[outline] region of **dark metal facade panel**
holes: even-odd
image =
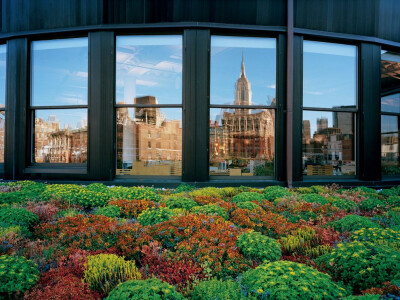
[[[88,135],[88,171],[89,177],[93,180],[112,180],[115,170],[114,154],[115,152],[115,121],[114,105],[115,91],[115,48],[114,44],[115,38],[113,32],[94,32],[89,34],[89,112],[88,116],[90,125]]]
[[[360,178],[364,180],[376,181],[381,179],[381,143],[380,136],[381,132],[380,113],[380,70],[381,66],[380,61],[381,57],[380,50],[380,46],[371,44],[362,43],[360,49],[361,56],[360,77],[360,97],[361,101],[360,106],[361,112],[358,132],[360,133],[359,146],[359,152]]]
[[[27,124],[27,103],[29,87],[28,80],[28,39],[12,39],[7,42],[7,70],[6,79],[7,83],[6,90],[6,112],[5,163],[5,179],[19,179],[23,177],[23,171],[25,167],[27,150],[26,151],[27,141],[27,136],[26,132]]]

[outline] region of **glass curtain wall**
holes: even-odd
[[[209,139],[209,175],[221,178],[227,176],[231,179],[236,178],[240,179],[244,176],[274,176],[275,144],[276,79],[276,39],[272,38],[217,36],[211,36],[210,110]]]
[[[44,163],[81,164],[87,162],[88,118],[88,38],[77,38],[53,40],[33,41],[31,45],[31,88],[30,109],[32,124],[32,154],[31,163]]]
[[[355,124],[357,109],[357,46],[310,41],[303,41],[303,105],[302,138],[302,158],[303,176],[356,176]]]
[[[400,97],[400,54],[384,50],[382,50],[381,55],[381,139],[381,165],[382,175],[400,175],[399,145]]]
[[[4,164],[5,148],[5,101],[6,93],[5,95],[6,83],[6,56],[7,46],[5,45],[0,45],[0,164]]]
[[[116,40],[116,91],[117,153],[116,175],[124,177],[135,176],[182,176],[182,37],[177,35],[163,36],[153,36],[118,36]]]

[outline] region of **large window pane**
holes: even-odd
[[[303,153],[302,158],[304,175],[355,175],[356,171],[355,160],[355,154],[354,150],[355,146],[354,129],[354,113],[337,112],[303,111],[303,134],[302,141]]]
[[[4,108],[5,106],[5,97],[6,77],[6,45],[0,45],[0,108]]]
[[[303,48],[303,107],[310,107],[328,108],[339,107],[356,107],[357,89],[357,46],[345,45],[321,42],[308,41],[304,41]]]
[[[182,172],[182,108],[117,108],[117,175],[148,175],[181,176]]]
[[[209,165],[210,175],[241,176],[274,176],[274,146],[275,140],[274,136],[275,112],[273,109],[261,109],[257,110],[245,109],[210,109],[210,144],[209,148],[210,154],[210,161]]]
[[[73,39],[53,40],[32,42],[32,83],[31,106],[37,106],[76,105],[87,105],[88,71],[88,38],[75,38]]]
[[[151,96],[155,97],[155,104],[182,104],[182,36],[118,36],[116,43],[116,104],[135,104],[135,99],[147,96]]]
[[[211,39],[211,98],[210,103],[216,105],[216,104],[229,105],[274,105],[276,92],[276,40],[271,38],[240,37],[214,36]]]
[[[399,149],[399,116],[388,116],[382,115],[381,122],[381,157],[382,173],[386,175],[391,175],[400,174]]]
[[[3,110],[4,111],[0,111],[0,163],[4,163],[5,145],[5,111]]]
[[[34,145],[34,155],[33,162],[38,163],[85,163],[87,159],[87,109],[56,109],[52,110],[35,110]]]

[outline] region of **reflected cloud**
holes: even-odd
[[[276,89],[276,84],[270,84],[272,85],[268,85],[267,87],[272,89]]]
[[[140,80],[136,80],[136,84],[139,85],[152,87],[150,86],[156,86],[159,84],[156,82],[152,81]]]

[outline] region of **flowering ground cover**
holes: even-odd
[[[234,299],[400,299],[400,186],[379,190],[362,187],[351,189],[342,189],[337,186],[288,189],[276,186],[260,189],[245,187],[208,188],[196,189],[184,184],[174,190],[143,187],[108,187],[102,184],[78,185],[50,185],[27,181],[0,184],[0,299]]]

